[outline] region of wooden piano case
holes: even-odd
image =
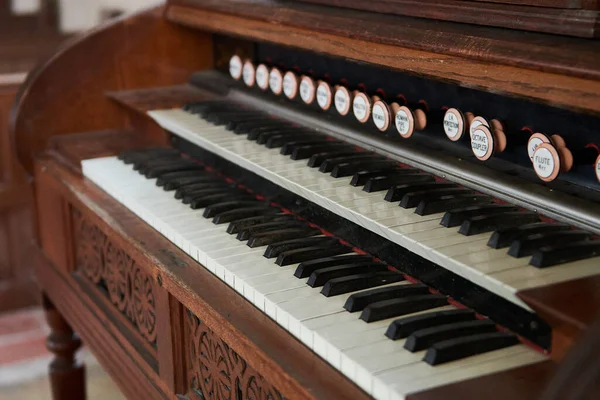
[[[142,113],[153,107],[173,107],[204,96],[185,84],[192,72],[212,68],[219,62],[214,55],[212,25],[218,21],[236,34],[275,40],[281,29],[258,18],[244,22],[244,17],[219,8],[215,1],[173,3],[115,22],[73,40],[29,75],[12,110],[11,128],[21,162],[34,179],[36,196],[37,242],[30,250],[35,257],[35,269],[43,291],[45,311],[52,331],[47,344],[56,357],[50,368],[54,399],[84,398],[84,368],[74,360],[74,353],[84,340],[128,398],[267,399],[367,399],[367,395],[257,309],[103,191],[82,177],[80,160],[114,154],[127,149],[166,145],[166,135]],[[451,396],[529,399],[539,395],[554,372],[556,363],[548,362],[442,388]],[[557,327],[566,323],[564,347],[557,354],[566,351],[575,336],[594,317],[586,315],[574,324],[558,317]],[[552,92],[535,90],[514,82],[505,83],[504,89],[526,96],[552,96]],[[332,34],[313,32],[313,39],[323,37],[323,51],[340,54],[349,49],[329,41]],[[572,107],[600,109],[598,102],[578,102],[579,93],[566,93],[559,101],[573,101]],[[576,83],[583,90],[593,91],[599,84],[583,86],[583,78],[567,76],[558,85]],[[435,390],[414,397],[423,399],[440,398]],[[532,74],[514,78],[543,82],[543,77]],[[411,60],[399,58],[400,68],[410,69]],[[297,29],[291,33],[296,35],[307,30]],[[268,10],[274,3],[264,0]],[[184,27],[196,24],[200,30]],[[284,44],[287,37],[276,39]],[[221,2],[226,9],[231,2]]]

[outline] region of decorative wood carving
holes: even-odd
[[[186,338],[186,350],[188,387],[192,398],[207,400],[283,400],[283,396],[269,383],[260,375],[197,317],[188,310],[185,314]]]
[[[75,243],[75,258],[76,268],[85,277],[99,288],[109,298],[111,302],[137,329],[145,339],[153,345],[156,341],[156,316],[154,282],[151,276],[141,270],[127,253],[117,246],[95,225],[91,223],[76,209],[72,209]]]

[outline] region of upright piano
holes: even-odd
[[[163,6],[120,19],[71,40],[28,76],[11,111],[11,128],[16,152],[35,185],[37,238],[31,249],[50,329],[48,347],[56,356],[49,369],[54,399],[85,398],[85,370],[74,355],[82,343],[88,346],[128,398],[231,399],[587,399],[598,398],[600,279],[600,42],[596,40],[600,9],[597,1],[405,1],[170,0]]]

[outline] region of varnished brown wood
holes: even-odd
[[[181,107],[188,102],[198,101],[210,99],[214,97],[214,95],[188,84],[171,86],[123,91],[112,91],[105,94],[111,99],[135,112],[144,113],[151,110],[173,108]]]
[[[553,327],[553,336],[552,357],[558,360],[562,359],[567,352],[585,329],[589,326],[600,313],[600,276],[592,276],[585,278],[578,279],[520,292],[518,296],[547,321]]]
[[[299,398],[334,398],[339,395],[345,398],[361,399],[367,396],[257,309],[131,213],[93,185],[75,174],[71,170],[52,161],[42,161],[39,168],[56,182],[61,182],[63,186],[55,188],[65,200],[84,210],[90,221],[114,232],[111,236],[135,258],[141,257],[150,260],[155,278],[162,282],[162,287],[200,318],[263,376],[268,376],[272,384],[286,397]],[[89,156],[90,152],[86,150],[84,155]],[[98,146],[100,141],[92,140]],[[289,355],[294,354],[293,360]]]
[[[54,354],[54,358],[49,367],[50,383],[53,400],[83,400],[86,398],[85,389],[85,367],[77,361],[75,357],[75,353],[81,346],[81,342],[79,338],[73,331],[71,327],[56,308],[50,299],[44,295],[43,300],[43,304],[46,320],[50,328],[50,332],[47,342],[47,347],[50,352]]]
[[[535,40],[504,33],[495,37],[483,28],[460,28],[439,22],[429,26],[427,21],[400,17],[380,16],[376,18],[348,10],[326,13],[315,6],[292,7],[268,0],[253,2],[251,6],[228,0],[207,0],[203,1],[179,0],[189,6],[174,4],[167,9],[167,18],[188,26],[286,45],[389,67],[405,72],[506,95],[520,97],[582,112],[600,113],[600,70],[598,66],[599,42],[588,46],[574,40],[539,37],[535,36]],[[349,31],[359,23],[360,31]],[[570,58],[565,58],[564,50],[570,52]]]
[[[185,83],[193,71],[210,67],[212,63],[210,34],[195,32],[166,22],[162,17],[162,9],[152,9],[136,16],[118,20],[109,25],[80,36],[64,44],[58,52],[35,69],[21,88],[11,113],[11,130],[20,160],[31,174],[33,164],[32,157],[46,146],[48,138],[54,135],[94,130],[123,128],[129,125],[126,116],[103,94],[107,89],[118,90]],[[89,49],[94,49],[94,57],[89,56]]]
[[[568,9],[596,9],[600,3],[596,0],[471,0],[477,2],[493,3],[506,4],[527,5],[539,7],[561,8]],[[321,4],[328,4],[331,0],[297,0],[300,1],[304,1]],[[418,2],[422,4],[433,2],[433,1],[423,0]],[[398,2],[404,0],[386,0],[390,2]],[[437,0],[433,0],[434,3]]]
[[[340,7],[346,7],[361,10],[448,21],[505,28],[572,36],[586,38],[597,38],[600,34],[599,29],[600,13],[596,11],[581,9],[570,4],[562,4],[570,6],[562,9],[543,7],[538,7],[532,4],[503,4],[477,1],[445,0],[422,1],[414,0],[379,0],[366,2],[359,0],[304,0],[317,3]],[[553,4],[554,7],[561,4]]]
[[[485,376],[435,388],[408,396],[408,400],[429,400],[452,399],[514,399],[518,398],[535,400],[539,398],[556,372],[556,365],[550,361],[546,361]]]

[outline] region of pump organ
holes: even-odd
[[[70,359],[82,336],[128,397],[269,398],[331,398],[424,399],[453,397],[538,398],[562,366],[562,359],[596,315],[600,265],[600,195],[598,41],[381,14],[297,2],[180,0],[121,20],[75,40],[30,75],[13,109],[11,127],[22,163],[35,179],[37,198],[37,272],[53,334],[48,341],[63,365],[50,367],[54,398],[82,395],[82,368]]]

